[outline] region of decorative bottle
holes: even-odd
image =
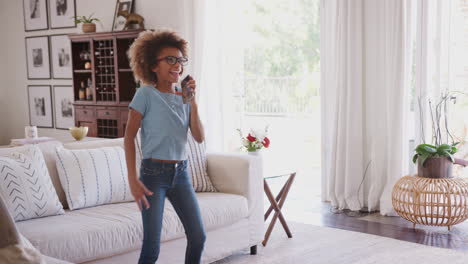
[[[85,95],[86,91],[85,90],[84,83],[85,82],[81,81],[81,87],[79,89],[79,100],[85,100],[86,96]]]
[[[91,79],[88,79],[86,90],[86,100],[93,100],[92,87],[92,83]]]

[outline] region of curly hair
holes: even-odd
[[[130,61],[130,65],[136,80],[146,84],[154,85],[157,81],[157,76],[152,70],[157,62],[156,60],[160,53],[164,48],[171,47],[179,49],[184,56],[187,57],[187,42],[174,31],[166,29],[161,29],[157,30],[148,30],[141,32],[130,47],[128,54]]]

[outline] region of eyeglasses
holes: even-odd
[[[175,65],[177,62],[183,66],[186,66],[188,62],[188,59],[185,57],[183,57],[168,56],[155,60],[158,62],[162,60],[164,60],[170,65]]]

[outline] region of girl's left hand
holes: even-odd
[[[190,79],[187,84],[187,88],[190,89],[190,90],[193,94],[192,100],[190,100],[191,107],[192,106],[197,106],[196,97],[196,81],[194,79]]]

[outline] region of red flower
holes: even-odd
[[[247,137],[247,139],[251,142],[255,142],[256,140],[256,138],[250,135],[250,132]]]
[[[265,137],[263,142],[262,143],[265,148],[268,148],[270,144],[270,141],[268,137]]]

